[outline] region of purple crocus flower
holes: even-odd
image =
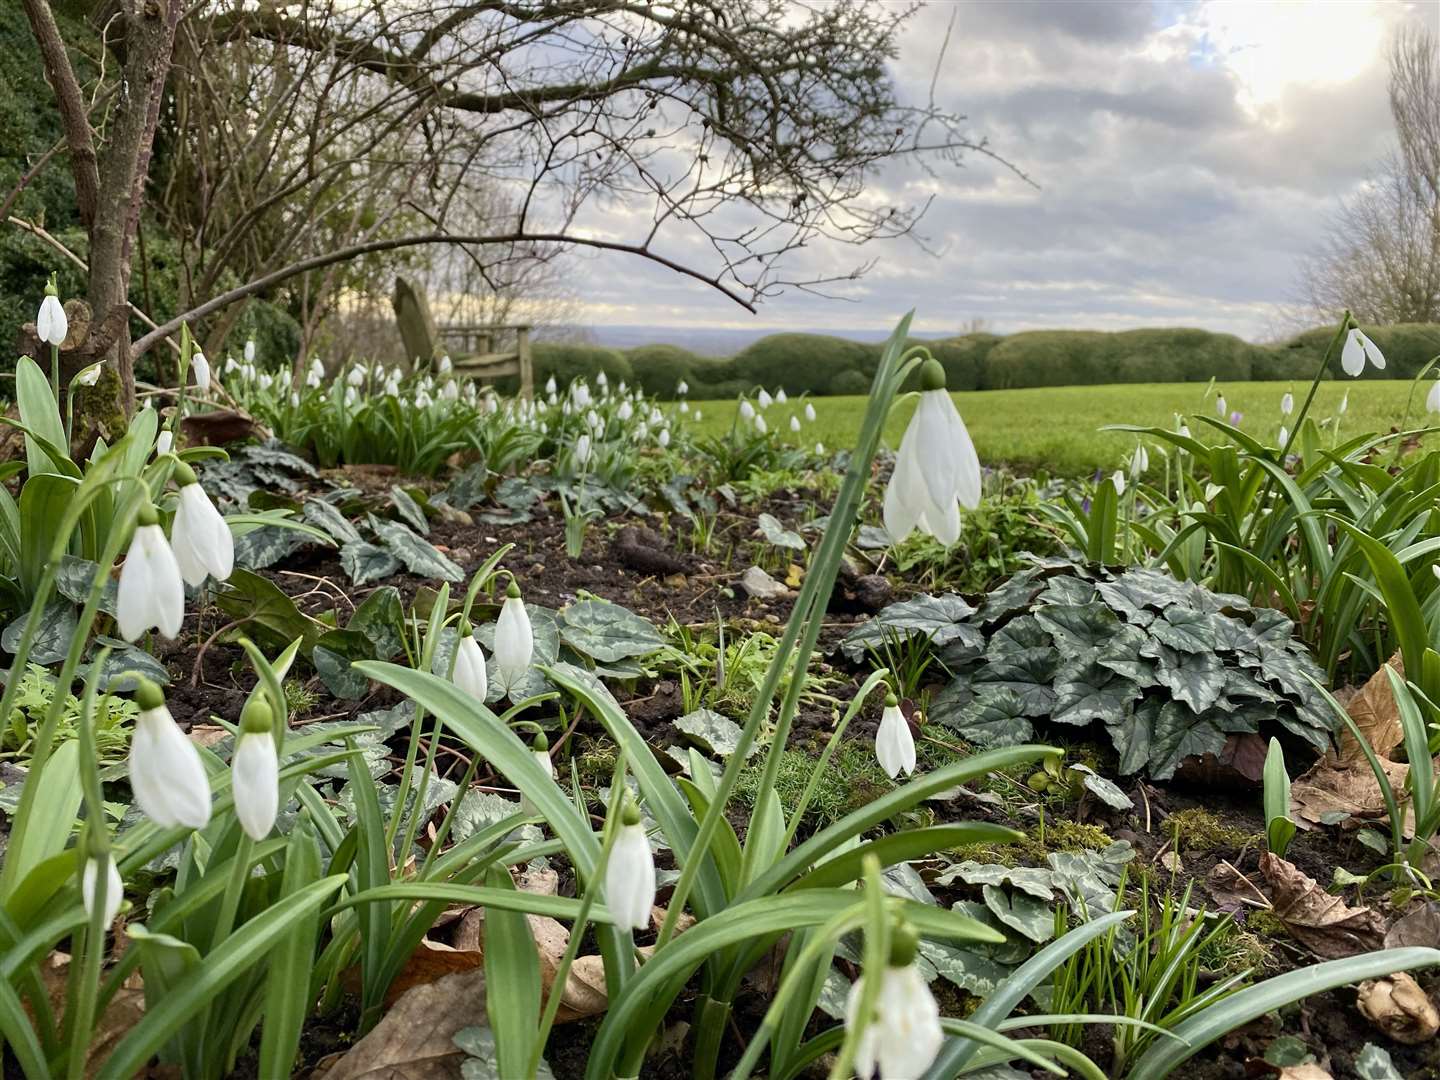
[[[1243,413],[1236,411],[1232,411],[1229,419],[1232,426],[1239,426],[1243,419]]]

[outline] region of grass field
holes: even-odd
[[[1098,430],[1111,423],[1174,427],[1176,414],[1216,416],[1215,394],[1206,397],[1203,383],[1173,383],[1062,387],[956,393],[954,397],[983,464],[1006,464],[1030,471],[1045,469],[1054,474],[1076,476],[1114,468],[1136,441],[1132,435]],[[1343,394],[1349,390],[1349,405],[1340,427],[1341,437],[1365,431],[1387,431],[1401,423],[1413,384],[1408,381],[1323,382],[1311,412],[1317,420],[1333,416]],[[854,445],[867,398],[854,396],[812,398],[818,418],[796,435],[789,431],[790,415],[800,415],[804,406],[793,401],[773,406],[766,414],[770,427],[788,441],[842,448]],[[1295,394],[1297,412],[1309,385],[1254,381],[1221,386],[1228,409],[1243,413],[1241,428],[1257,438],[1277,439],[1281,397],[1288,388]],[[702,423],[691,428],[701,434],[723,434],[735,419],[735,400],[692,402],[702,414]],[[887,427],[887,445],[896,446],[913,407],[906,402],[894,411]],[[1423,427],[1426,385],[1415,388],[1409,428]]]

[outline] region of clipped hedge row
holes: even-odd
[[[1124,383],[1181,382],[1299,381],[1313,376],[1334,329],[1313,329],[1279,345],[1255,345],[1232,335],[1187,328],[1147,328],[1127,331],[1028,331],[1006,336],[984,333],[921,341],[944,366],[951,390],[968,390]],[[731,358],[707,358],[675,345],[655,344],[622,351],[591,345],[538,344],[535,348],[537,382],[554,375],[560,384],[582,375],[592,380],[603,369],[612,382],[623,378],[662,398],[673,397],[678,382],[686,381],[694,398],[729,398],[762,386],[772,391],[783,387],[790,396],[866,394],[879,361],[881,345],[816,334],[782,333],[759,339]],[[1365,377],[1412,378],[1440,349],[1440,324],[1406,324],[1365,329],[1389,359],[1386,372],[1367,370]],[[1340,375],[1338,350],[1331,366],[1334,377]]]

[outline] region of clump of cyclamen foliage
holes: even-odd
[[[980,746],[1030,742],[1052,725],[1103,730],[1114,744],[1122,774],[1146,771],[1154,779],[1170,778],[1185,758],[1210,753],[1221,757],[1230,735],[1281,735],[1287,731],[1323,751],[1337,722],[1310,680],[1323,675],[1293,632],[1295,624],[1280,611],[1253,606],[1242,596],[1217,593],[1154,569],[1084,566],[1061,560],[1039,560],[984,597],[977,608],[958,595],[923,596],[892,605],[845,638],[840,647],[854,661],[894,640],[926,635],[952,679],[932,703],[930,715]]]

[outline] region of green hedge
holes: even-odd
[[[1155,328],[1111,333],[1095,331],[1036,331],[1014,334],[996,343],[986,356],[984,388],[999,388],[1139,382],[1232,381],[1250,380],[1255,355],[1262,350],[1233,336],[1186,328]]]
[[[1363,326],[1363,330],[1385,354],[1387,365],[1383,372],[1366,365],[1362,378],[1412,378],[1433,358],[1440,354],[1440,324],[1397,324],[1377,327]],[[1334,335],[1334,328],[1318,328],[1299,335],[1285,344],[1272,348],[1294,374],[1282,376],[1287,378],[1312,377]],[[1337,349],[1328,366],[1333,377],[1343,377],[1340,361],[1341,350]]]

